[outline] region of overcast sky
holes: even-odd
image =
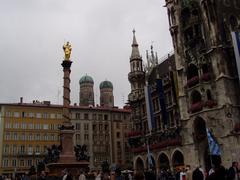
[[[32,102],[32,100],[49,100],[54,103],[62,103],[62,80],[63,74],[61,65],[64,55],[62,48],[63,43],[69,40],[72,45],[72,54],[71,58],[73,62],[71,76],[71,99],[72,103],[79,103],[79,79],[86,73],[94,78],[95,102],[99,103],[99,86],[100,82],[107,79],[113,83],[114,89],[115,105],[122,107],[127,100],[128,93],[130,92],[130,85],[128,81],[128,73],[130,69],[129,62],[129,58],[131,54],[132,34],[133,27],[135,30],[140,52],[146,62],[145,51],[149,49],[152,43],[160,58],[172,50],[172,42],[168,28],[168,20],[164,0],[66,0],[0,0],[0,58],[1,62],[0,69],[0,82],[1,86],[0,95],[0,103],[8,102],[13,103],[19,102],[19,98],[23,96],[24,102]]]

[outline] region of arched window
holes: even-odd
[[[180,151],[176,150],[173,155],[172,159],[172,163],[174,167],[181,166],[185,165],[184,164],[184,156],[183,155]]]
[[[231,17],[230,15],[229,21],[231,29],[232,30],[236,30],[238,26],[238,22],[236,17],[232,15]]]
[[[188,80],[194,77],[198,76],[198,68],[193,64],[192,64],[188,67],[187,72],[187,78]]]
[[[175,15],[175,11],[173,7],[172,6],[170,13],[171,13],[171,17],[170,22],[171,20],[171,25],[175,25],[176,21]]]
[[[212,98],[211,91],[209,90],[207,90],[207,98],[208,100],[212,100]]]
[[[240,1],[239,0],[235,0],[235,4],[237,8],[240,8]]]
[[[194,137],[197,142],[200,142],[206,138],[206,122],[200,117],[196,117],[195,121],[194,119],[193,127],[194,133]]]
[[[203,74],[205,74],[209,72],[209,68],[207,64],[203,64],[202,66],[202,70]]]
[[[169,160],[166,154],[162,153],[161,153],[158,159],[159,167],[161,169],[166,169],[164,170],[170,169],[169,166],[170,168],[169,164]]]
[[[202,98],[200,93],[198,91],[194,90],[191,95],[191,100],[192,104],[196,104],[195,103],[201,102]]]
[[[181,20],[184,26],[188,23],[189,19],[191,14],[189,8],[184,8],[181,13]]]
[[[138,171],[144,171],[144,163],[142,159],[141,158],[137,158],[135,165],[136,167],[134,168]]]

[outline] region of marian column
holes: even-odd
[[[80,149],[78,148],[75,149],[77,153],[75,156],[74,147],[73,139],[74,135],[74,127],[71,123],[70,114],[70,75],[71,71],[70,69],[72,62],[73,61],[70,61],[71,50],[72,50],[71,46],[69,42],[68,42],[63,46],[64,54],[65,52],[65,57],[61,64],[63,68],[64,75],[63,80],[63,123],[60,129],[61,144],[62,148],[60,149],[62,149],[59,155],[59,159],[55,160],[50,160],[46,166],[48,168],[49,174],[57,176],[59,176],[60,178],[62,170],[67,169],[77,180],[79,173],[79,169],[87,170],[89,165],[89,157],[84,154],[86,153],[86,148],[85,151],[82,145]],[[76,155],[80,153],[79,150],[81,150],[81,154],[85,155],[84,157],[79,157]],[[53,156],[52,154],[49,156]]]
[[[70,106],[70,77],[71,69],[70,69],[72,62],[70,59],[71,51],[72,50],[71,46],[69,42],[67,42],[63,47],[63,48],[65,55],[64,59],[61,65],[62,65],[64,74],[63,81],[63,124],[61,128],[60,136],[61,136],[62,153],[61,153],[59,161],[62,162],[67,162],[75,160],[74,150],[73,139],[74,131],[74,127],[71,123],[70,116],[70,110],[69,112]]]

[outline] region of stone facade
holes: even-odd
[[[193,167],[200,165],[206,170],[210,169],[211,159],[215,163],[219,163],[220,158],[224,167],[229,167],[232,161],[239,161],[240,138],[239,133],[240,128],[239,111],[239,82],[230,31],[235,31],[240,29],[240,19],[239,15],[240,11],[239,1],[235,0],[231,1],[225,1],[171,0],[165,0],[169,18],[170,32],[173,40],[175,61],[175,67],[177,76],[175,86],[178,108],[179,112],[175,118],[175,122],[178,118],[181,121],[174,126],[179,130],[180,142],[165,141],[160,145],[158,150],[154,150],[154,146],[150,144],[152,155],[156,170],[159,171],[163,166],[167,166],[174,170],[177,166],[190,165]],[[130,104],[132,108],[134,124],[136,129],[137,124],[145,122],[141,112],[144,107],[141,107],[141,99],[144,95],[140,93],[133,98],[134,87],[129,96]],[[206,132],[207,127],[221,147],[221,156],[210,156]],[[148,169],[146,150],[143,145],[142,152],[137,153],[134,157],[134,165],[135,169]],[[141,137],[145,137],[149,134],[141,134],[135,133]],[[170,126],[162,131],[167,133]],[[130,71],[129,77],[134,72]],[[154,97],[152,93],[152,101],[154,101]],[[129,82],[133,85],[132,81]],[[165,99],[167,98],[165,93]]]
[[[240,138],[237,127],[239,126],[239,87],[237,71],[230,32],[235,31],[240,29],[239,23],[240,17],[239,1],[201,1],[190,0],[186,1],[166,1],[166,5],[168,10],[170,29],[173,41],[177,73],[178,74],[179,104],[181,114],[182,126],[183,147],[181,147],[184,155],[184,163],[192,165],[201,165],[206,169],[210,169],[210,156],[208,152],[208,145],[206,135],[206,127],[210,130],[220,145],[222,153],[221,157],[222,163],[226,167],[230,166],[232,161],[239,161],[239,144]]]
[[[89,152],[90,158],[90,169],[101,169],[101,165],[103,161],[107,161],[111,166],[117,165],[121,165],[124,167],[128,166],[131,161],[131,155],[129,152],[128,140],[126,135],[130,132],[132,127],[130,114],[130,110],[126,108],[122,109],[117,108],[95,107],[85,107],[73,106],[71,109],[72,118],[72,122],[75,127],[74,145],[81,145],[86,144]]]

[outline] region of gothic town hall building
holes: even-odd
[[[223,166],[229,167],[232,161],[240,161],[240,103],[239,78],[231,35],[231,31],[240,31],[240,0],[166,0],[166,4],[169,20],[169,29],[171,34],[174,47],[174,55],[168,55],[160,65],[154,58],[152,54],[150,62],[153,64],[147,70],[143,69],[143,62],[138,49],[138,45],[134,34],[132,46],[132,53],[130,59],[131,70],[128,76],[131,86],[131,91],[129,95],[129,102],[132,108],[132,116],[134,124],[134,131],[129,136],[129,142],[134,154],[134,168],[137,170],[144,170],[148,169],[147,143],[149,143],[151,158],[155,169],[158,173],[161,168],[169,168],[173,170],[178,167],[189,165],[193,168],[200,165],[206,170],[210,169],[211,163],[222,163]],[[153,114],[156,125],[150,134],[148,130],[144,92],[144,87],[147,82],[151,87],[151,97],[153,108]],[[221,151],[221,155],[217,156],[210,156],[206,130],[208,129],[220,146]],[[157,92],[156,79],[162,79],[163,85],[165,111],[167,112],[167,116],[164,115],[161,103],[159,102],[160,96]]]

